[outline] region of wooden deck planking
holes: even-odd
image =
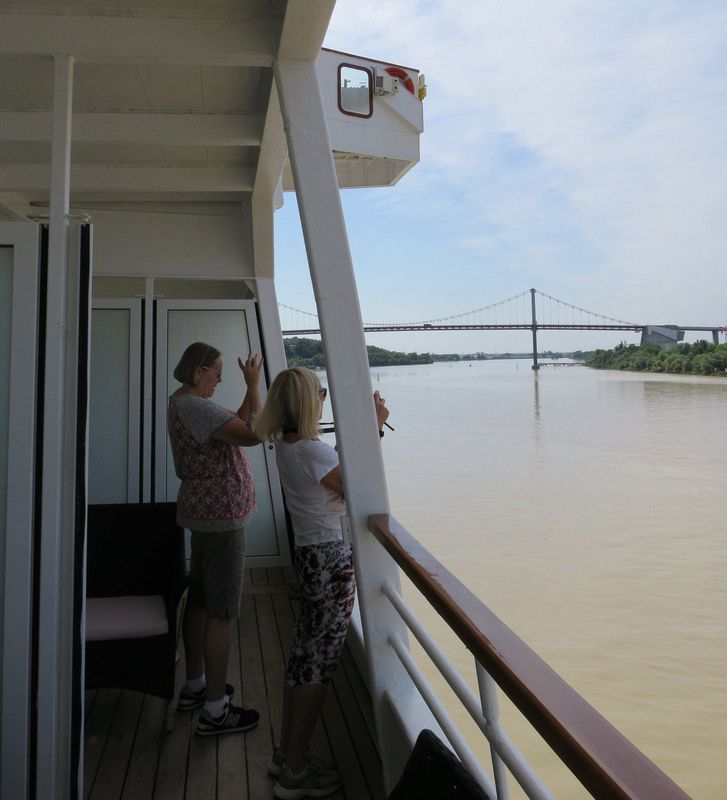
[[[176,713],[174,731],[164,733],[166,703],[160,699],[131,692],[108,690],[87,693],[84,797],[89,800],[271,800],[273,781],[267,774],[267,766],[279,728],[284,670],[297,612],[293,569],[251,569],[246,576],[240,619],[235,627],[228,679],[236,688],[236,701],[260,710],[260,725],[250,733],[211,737],[194,736],[198,713]],[[326,756],[335,757],[343,780],[342,790],[330,796],[332,800],[380,800],[384,796],[381,778],[381,767],[361,705],[362,682],[354,677],[356,669],[348,655],[335,676],[325,704],[322,723],[317,726],[312,747]],[[178,670],[183,673],[183,658]]]
[[[84,758],[84,777],[85,797],[88,797],[91,790],[95,783],[98,770],[102,759],[121,692],[116,690],[101,691],[95,693],[86,721],[85,760]]]
[[[165,733],[163,729],[166,717],[167,701],[146,694],[140,716],[138,730],[130,758],[129,767],[122,795],[122,800],[153,800],[160,751]]]
[[[136,735],[138,723],[144,698],[141,693],[122,691],[108,735],[105,749],[96,777],[96,783],[99,787],[93,796],[99,800],[113,800],[121,796]]]

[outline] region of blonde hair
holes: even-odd
[[[194,386],[196,370],[202,367],[209,368],[213,367],[217,359],[221,356],[221,352],[212,346],[202,342],[195,342],[186,348],[173,372],[174,378],[181,383]]]
[[[305,368],[296,367],[280,371],[272,383],[264,406],[253,422],[254,431],[261,440],[278,440],[285,432],[296,432],[303,439],[316,439],[318,434],[320,410],[319,398],[320,382],[313,372]]]

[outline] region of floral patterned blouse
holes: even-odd
[[[249,464],[241,446],[227,444],[211,438],[213,433],[236,415],[207,399],[185,394],[170,397],[168,411],[168,430],[171,442],[176,474],[182,481],[177,500],[177,521],[180,526],[199,531],[222,531],[240,528],[255,508],[255,491]]]

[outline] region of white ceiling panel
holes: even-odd
[[[210,164],[229,164],[252,165],[257,157],[258,148],[248,147],[207,147],[207,157]]]
[[[16,110],[49,110],[52,103],[53,63],[50,58],[45,59],[8,55],[0,55],[0,108]]]
[[[90,103],[89,110],[124,110],[133,109],[144,110],[150,108],[146,95],[140,69],[136,64],[94,64],[80,63],[75,66],[74,73],[77,81],[87,93]]]
[[[242,112],[259,110],[264,107],[267,98],[261,103],[260,90],[261,75],[263,71],[259,68],[235,68],[206,66],[202,68],[202,78],[205,106],[205,110],[212,111]]]
[[[128,145],[87,143],[77,144],[72,145],[71,160],[73,164],[138,165],[136,164],[157,165],[165,163],[164,150],[161,146],[126,144]]]
[[[162,110],[200,111],[205,109],[201,69],[197,66],[140,65],[139,70],[143,85],[146,99],[150,108]]]
[[[175,165],[194,166],[203,166],[208,163],[207,152],[208,148],[204,147],[186,146],[165,146],[163,149],[164,162],[171,166]]]
[[[51,152],[50,142],[46,143],[42,142],[2,142],[0,145],[0,163],[22,163],[26,164],[41,163],[50,163]]]

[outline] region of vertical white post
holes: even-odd
[[[499,716],[499,707],[497,697],[497,684],[480,663],[476,661],[476,669],[482,712],[488,726],[497,727]],[[509,800],[509,791],[507,783],[507,770],[504,763],[492,743],[490,747],[497,795],[497,800]]]
[[[73,576],[73,563],[68,564],[69,552],[73,556],[74,511],[72,499],[69,506],[68,484],[74,485],[75,471],[66,474],[65,446],[69,416],[75,424],[75,404],[67,405],[67,386],[68,252],[68,226],[73,65],[71,56],[55,58],[54,67],[53,119],[51,161],[50,213],[43,411],[42,498],[40,534],[40,579],[38,651],[37,797],[69,797],[71,785],[69,765],[71,748],[70,703],[72,680],[72,641],[63,641],[67,624],[73,615],[72,595],[69,609],[62,579],[68,569]]]
[[[386,694],[406,693],[410,685],[388,640],[393,635],[407,642],[405,627],[384,596],[380,586],[387,581],[398,589],[400,582],[398,568],[367,530],[367,516],[373,513],[389,513],[389,503],[372,396],[372,388],[356,285],[327,127],[314,62],[304,61],[276,61],[274,67],[307,253],[322,335],[349,516],[351,521],[358,591],[379,746],[387,789],[392,787],[410,745],[387,708]]]

